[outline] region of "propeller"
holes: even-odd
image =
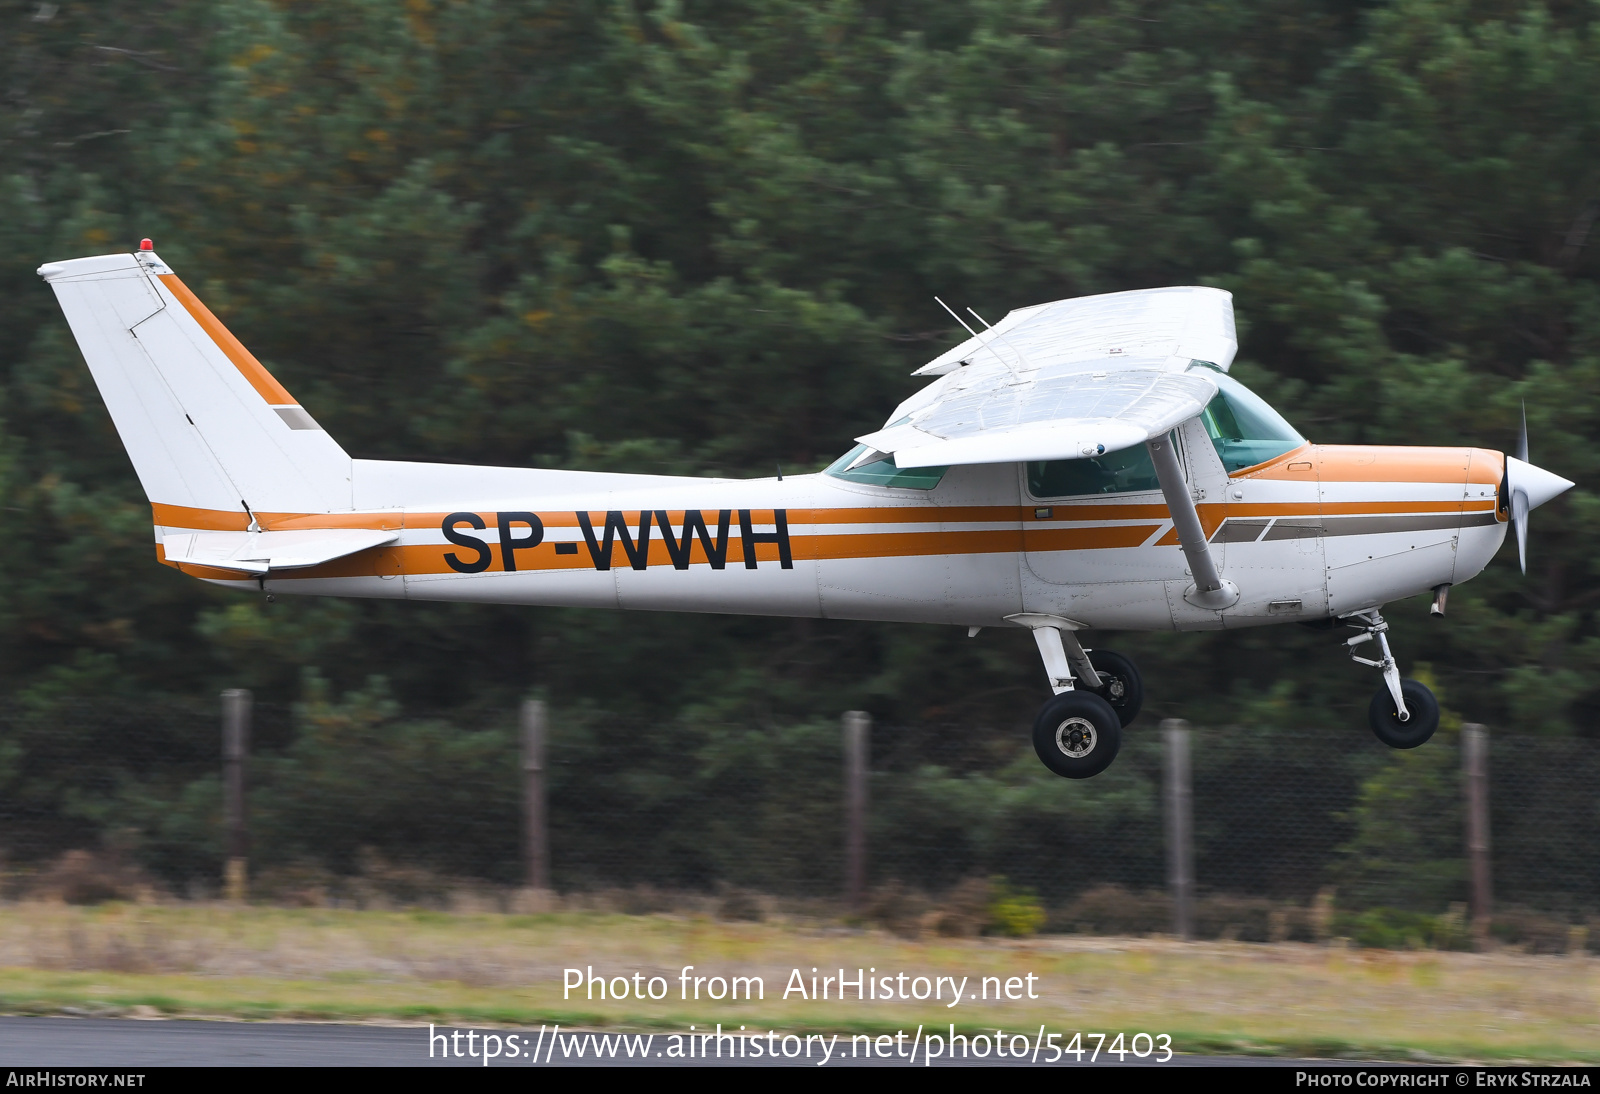
[[[1522,421],[1516,456],[1505,458],[1505,488],[1508,494],[1512,519],[1516,532],[1521,570],[1525,575],[1529,512],[1574,486],[1573,482],[1529,463],[1529,441],[1524,402],[1522,410]]]

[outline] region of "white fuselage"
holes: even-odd
[[[354,513],[256,514],[264,529],[375,528],[399,533],[391,545],[309,569],[249,580],[229,571],[185,564],[181,570],[222,584],[281,593],[858,619],[989,626],[1021,613],[1041,613],[1099,629],[1204,630],[1326,618],[1462,582],[1478,573],[1497,551],[1507,530],[1497,491],[1504,470],[1501,454],[1479,449],[1308,446],[1228,477],[1197,422],[1180,429],[1186,470],[1214,556],[1241,596],[1225,611],[1197,607],[1183,598],[1192,581],[1160,492],[1053,498],[1032,497],[1021,465],[957,465],[931,490],[888,489],[815,474],[760,480],[716,480],[353,460]],[[156,505],[157,540],[187,531],[243,528],[243,514]]]

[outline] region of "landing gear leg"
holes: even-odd
[[[1346,618],[1347,625],[1358,628],[1363,632],[1346,641],[1352,661],[1382,670],[1385,685],[1396,704],[1398,717],[1402,723],[1410,721],[1411,717],[1404,700],[1402,682],[1395,660],[1391,652],[1386,636],[1388,625],[1382,618],[1378,609],[1371,609]],[[1373,640],[1377,641],[1381,659],[1376,661],[1358,656],[1355,651],[1357,646]]]
[[[1061,630],[1051,626],[1038,626],[1031,630],[1046,670],[1053,692],[1057,695],[1074,690],[1075,684]],[[1077,645],[1074,637],[1073,646]]]
[[[1097,690],[1101,687],[1100,677],[1074,633],[1083,625],[1060,617],[1035,613],[1020,613],[1004,617],[1009,621],[1029,628],[1032,632],[1051,683],[1052,690],[1058,695],[1074,689],[1074,677],[1088,689]]]
[[[1067,778],[1080,779],[1099,774],[1113,761],[1120,747],[1122,720],[1117,709],[1101,694],[1107,683],[1075,637],[1075,627],[1070,621],[1050,616],[1027,614],[1007,618],[1031,629],[1055,694],[1042,708],[1035,722],[1033,737],[1037,755],[1052,772]],[[1075,678],[1086,686],[1075,687]]]
[[[1116,713],[1122,727],[1129,726],[1138,715],[1143,699],[1142,679],[1136,667],[1128,658],[1109,650],[1085,650],[1078,641],[1075,623],[1053,616],[1022,614],[1007,618],[1032,629],[1054,691],[1058,695],[1075,688],[1092,691],[1108,702]]]
[[[1425,743],[1436,730],[1439,719],[1439,706],[1431,691],[1417,680],[1402,679],[1386,637],[1388,626],[1378,609],[1374,608],[1344,617],[1345,623],[1362,631],[1346,642],[1352,661],[1379,669],[1383,672],[1384,686],[1374,697],[1369,708],[1369,720],[1376,737],[1392,747],[1410,749]],[[1380,659],[1374,660],[1359,656],[1355,651],[1359,646],[1376,640]]]

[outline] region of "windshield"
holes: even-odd
[[[1219,373],[1215,378],[1219,391],[1199,416],[1228,474],[1268,461],[1307,442],[1266,402],[1228,375]]]
[[[867,451],[867,445],[858,444],[824,470],[828,475],[848,481],[890,487],[929,490],[937,486],[948,469],[947,467],[924,467],[905,469],[898,468],[892,455],[885,455],[878,459],[855,467],[850,465]]]

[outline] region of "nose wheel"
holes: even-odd
[[[1439,705],[1431,690],[1418,681],[1401,677],[1386,636],[1389,627],[1376,608],[1343,617],[1345,624],[1362,632],[1345,641],[1352,660],[1360,664],[1381,669],[1385,686],[1377,692],[1369,706],[1369,721],[1375,735],[1392,748],[1407,749],[1418,747],[1431,738],[1439,722]],[[1368,642],[1375,642],[1380,659],[1374,660],[1357,655],[1357,649]]]
[[[1374,733],[1383,743],[1397,749],[1411,749],[1421,745],[1431,738],[1438,725],[1440,714],[1439,704],[1430,689],[1415,679],[1403,679],[1401,685],[1408,717],[1402,720],[1398,707],[1386,686],[1375,694],[1369,707],[1369,720]]]

